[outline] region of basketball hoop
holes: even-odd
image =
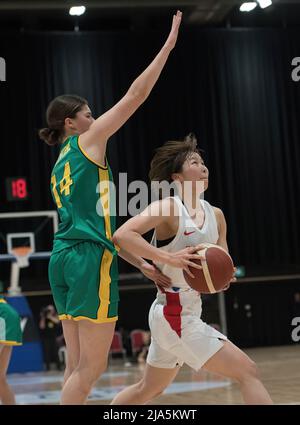
[[[33,251],[32,247],[24,246],[20,246],[22,247],[15,247],[11,249],[11,253],[15,256],[18,266],[21,268],[27,267],[29,265],[29,261],[28,259],[30,255]]]
[[[21,288],[19,283],[20,275],[20,270],[29,266],[29,257],[35,253],[35,234],[32,232],[23,232],[19,233],[7,233],[6,240],[7,238],[7,253],[16,261],[12,261],[11,265],[10,284],[8,291],[10,295],[17,295],[21,293]]]

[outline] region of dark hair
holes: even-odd
[[[200,152],[197,148],[197,140],[194,134],[190,132],[183,140],[179,141],[168,141],[162,146],[157,149],[155,154],[151,162],[149,175],[150,181],[159,181],[157,182],[166,181],[172,184],[172,174],[180,172],[185,161],[192,153],[196,153],[200,154]]]
[[[83,106],[88,104],[87,100],[79,96],[75,95],[62,95],[53,99],[49,104],[47,108],[46,115],[46,119],[48,127],[39,130],[39,137],[49,145],[55,145],[61,143],[64,132],[65,118],[75,118],[76,114],[81,110]]]

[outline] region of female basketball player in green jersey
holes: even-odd
[[[6,379],[6,375],[12,352],[13,346],[17,346],[22,345],[22,341],[21,320],[16,310],[6,302],[2,296],[0,296],[0,402],[5,405],[15,405],[15,396]]]
[[[84,404],[93,385],[106,368],[108,355],[117,319],[118,295],[117,250],[112,241],[112,235],[115,229],[115,215],[110,213],[114,208],[113,202],[109,195],[112,175],[106,159],[106,147],[108,139],[120,128],[147,98],[156,82],[176,42],[181,19],[181,11],[174,16],[170,33],[163,47],[148,67],[133,83],[126,94],[115,106],[94,121],[86,100],[76,96],[59,96],[50,103],[47,110],[48,128],[40,130],[39,136],[50,145],[60,144],[60,154],[51,174],[51,190],[59,212],[60,222],[58,231],[55,235],[53,250],[49,265],[49,278],[57,310],[62,323],[67,347],[67,362],[61,399],[62,404]],[[140,269],[150,278],[166,286],[171,282],[152,266],[143,260],[121,250],[118,254]],[[193,256],[190,250],[183,250],[181,262],[188,262]],[[180,259],[180,253],[176,258]]]

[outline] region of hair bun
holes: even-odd
[[[59,130],[51,129],[47,127],[47,128],[40,129],[38,134],[39,134],[40,139],[44,141],[49,145],[51,146],[55,145],[59,143],[59,138],[60,132]]]

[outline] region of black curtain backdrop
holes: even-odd
[[[108,158],[118,182],[118,172],[128,172],[128,182],[137,179],[147,180],[149,165],[154,149],[168,140],[181,138],[191,131],[195,132],[210,171],[210,186],[205,198],[212,204],[223,209],[227,221],[229,246],[236,264],[244,264],[250,274],[272,274],[295,271],[299,264],[300,123],[300,84],[292,81],[292,59],[300,54],[300,32],[295,30],[267,29],[225,29],[189,31],[183,28],[177,45],[155,88],[146,102],[129,121],[109,142]],[[112,106],[126,91],[133,80],[148,64],[161,47],[168,28],[161,32],[75,33],[30,33],[1,35],[0,54],[6,60],[7,82],[0,82],[1,151],[0,186],[0,211],[37,210],[54,209],[49,188],[50,173],[57,156],[57,149],[48,147],[37,139],[37,130],[45,125],[45,112],[48,102],[55,96],[65,93],[76,93],[87,98],[96,117]],[[23,203],[6,203],[4,183],[6,176],[28,176],[31,198]],[[122,264],[121,271],[132,271],[128,265]]]

